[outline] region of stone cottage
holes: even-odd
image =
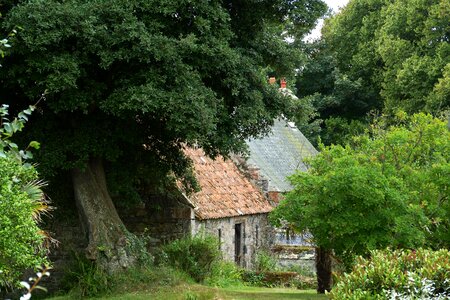
[[[252,180],[257,183],[274,206],[276,206],[282,200],[283,194],[293,189],[287,177],[293,174],[297,171],[306,171],[308,167],[304,162],[305,158],[315,156],[318,152],[309,141],[294,124],[281,116],[279,119],[275,120],[270,132],[267,136],[257,139],[246,140],[250,154],[247,160],[237,159],[240,166],[246,170]],[[313,237],[307,233],[300,234],[292,232],[288,226],[275,229],[274,247],[271,248],[278,256],[280,265],[284,266],[293,265],[299,265],[313,272],[315,271],[314,254],[314,246],[311,241]],[[279,91],[287,97],[297,98],[290,90],[286,88],[286,83],[282,81],[282,87]]]
[[[139,232],[146,231],[149,235],[157,238],[164,242],[190,234],[194,235],[207,233],[216,236],[220,241],[220,246],[224,259],[236,262],[240,267],[251,268],[254,263],[257,250],[261,248],[268,248],[273,238],[273,230],[268,221],[268,213],[272,210],[272,206],[262,193],[237,167],[232,161],[218,157],[214,160],[206,156],[202,150],[189,148],[185,150],[187,156],[192,159],[196,177],[201,189],[201,191],[188,196],[179,189],[171,191],[164,195],[155,195],[148,200],[144,207],[137,209],[128,219],[127,225],[132,231]]]
[[[252,184],[239,170],[231,160],[226,161],[220,157],[213,160],[205,156],[201,149],[189,149],[185,153],[193,160],[196,177],[200,184],[202,190],[190,198],[195,206],[193,210],[196,219],[191,228],[193,234],[204,231],[217,236],[221,243],[221,249],[225,259],[236,262],[240,266],[248,268],[252,267],[256,252],[260,248],[267,247],[271,240],[271,228],[268,222],[268,214],[273,208],[257,187]]]

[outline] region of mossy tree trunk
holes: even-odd
[[[91,159],[84,169],[72,169],[72,177],[76,203],[84,231],[88,237],[89,242],[86,251],[87,258],[96,261],[101,268],[109,273],[112,273],[124,268],[131,266],[136,261],[136,257],[129,250],[127,246],[127,240],[130,236],[118,214],[110,196],[107,187],[102,160],[98,159]]]
[[[325,293],[325,291],[331,291],[332,283],[332,255],[331,257],[332,251],[321,247],[317,247],[316,250],[316,259],[317,281],[318,285],[317,288],[317,293]]]

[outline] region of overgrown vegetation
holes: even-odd
[[[211,272],[209,276],[205,279],[204,283],[210,286],[217,287],[238,287],[243,285],[242,275],[244,271],[237,267],[235,263],[221,260],[213,263]]]
[[[215,288],[236,288],[244,286],[275,287],[288,287],[306,289],[312,288],[314,284],[311,280],[311,276],[307,276],[302,272],[298,273],[294,270],[286,271],[275,267],[276,262],[275,257],[268,252],[262,251],[258,254],[258,271],[252,271],[241,269],[233,262],[224,261],[219,250],[217,238],[204,234],[195,235],[170,242],[154,251],[155,259],[141,261],[139,267],[131,268],[116,274],[108,274],[93,262],[80,255],[74,255],[72,262],[67,268],[65,277],[63,281],[63,289],[71,298],[84,298],[123,294],[127,292],[155,290],[187,284],[201,283]]]
[[[255,270],[260,272],[271,271],[276,271],[277,269],[277,260],[272,253],[266,250],[260,250],[256,253]]]
[[[276,224],[285,219],[299,230],[307,230],[313,234],[316,245],[331,254],[332,249],[337,257],[350,269],[355,255],[368,255],[370,250],[390,247],[414,248],[424,246],[437,249],[450,247],[450,194],[450,133],[445,122],[426,114],[417,114],[409,117],[404,114],[398,114],[397,125],[387,126],[381,122],[374,124],[371,132],[354,138],[354,145],[324,147],[319,155],[309,161],[311,167],[306,173],[299,172],[291,177],[294,188],[273,212],[271,218]],[[328,274],[331,274],[331,263],[327,263]]]
[[[193,279],[183,272],[166,265],[155,265],[148,262],[143,262],[137,267],[125,269],[121,272],[114,274],[108,274],[96,264],[82,256],[75,254],[72,260],[72,263],[68,265],[62,283],[62,292],[67,293],[68,297],[78,299],[103,296],[124,294],[128,292],[144,291],[158,288],[174,286],[187,283],[192,283]]]
[[[244,284],[249,286],[270,287],[286,287],[302,289],[310,289],[316,287],[314,276],[315,275],[307,272],[299,266],[283,267],[278,267],[277,259],[275,255],[269,251],[261,250],[257,252],[254,270],[242,270],[242,280],[246,283]]]
[[[350,299],[354,300],[379,299],[390,299],[394,300],[409,299],[450,299],[450,251],[445,249],[435,251],[422,249],[412,250],[394,250],[388,249],[380,251],[371,251],[369,259],[359,257],[351,273],[342,275],[338,278],[338,282],[333,290],[331,294],[332,299],[343,300]]]
[[[29,116],[35,108],[31,106],[22,112],[15,118],[9,119],[7,105],[1,105],[0,110],[0,240],[0,292],[3,288],[18,287],[21,274],[28,268],[36,269],[43,265],[50,264],[46,256],[49,239],[39,226],[40,216],[50,210],[42,189],[44,182],[40,181],[36,170],[27,160],[33,157],[29,149],[39,147],[38,142],[31,142],[26,150],[20,150],[17,144],[11,141],[11,137],[16,133],[22,130]]]
[[[108,274],[94,263],[83,256],[75,255],[73,262],[68,268],[64,280],[65,291],[69,291],[69,295],[76,298],[93,297],[123,293],[128,291],[153,289],[157,287],[172,286],[195,282],[204,283],[211,286],[220,287],[238,286],[242,285],[241,270],[233,263],[223,261],[218,246],[218,240],[214,237],[207,235],[198,235],[191,237],[187,237],[173,241],[161,247],[155,254],[156,258],[154,263],[150,260],[142,261],[139,267],[129,269],[114,275]]]
[[[112,288],[111,282],[112,278],[95,264],[95,262],[89,260],[82,255],[75,254],[71,262],[71,263],[65,271],[63,279],[61,284],[63,289],[70,292],[73,297],[78,298],[99,296],[111,292]]]
[[[185,272],[197,282],[203,282],[207,277],[211,275],[213,268],[213,264],[221,260],[221,253],[219,249],[219,242],[216,238],[209,235],[200,235],[190,236],[176,240],[163,247],[163,254],[166,255],[165,263],[175,268]]]

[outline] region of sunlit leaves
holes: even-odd
[[[273,221],[285,220],[291,223],[299,230],[310,230],[319,246],[335,250],[338,255],[344,256],[350,254],[366,254],[368,250],[386,247],[415,247],[425,245],[436,248],[450,246],[449,204],[450,164],[450,134],[445,123],[428,115],[418,114],[411,117],[404,116],[399,124],[386,128],[381,121],[374,124],[371,133],[354,139],[353,147],[333,146],[323,148],[320,154],[310,161],[311,169],[306,173],[299,172],[290,178],[295,187],[278,206],[272,216]]]
[[[18,145],[10,140],[12,135],[22,130],[25,122],[34,109],[33,105],[21,112],[12,122],[6,118],[8,114],[8,106],[3,104],[0,110],[0,230],[0,287],[9,286],[16,286],[23,271],[28,268],[35,268],[46,262],[46,250],[43,245],[45,237],[38,225],[41,214],[49,210],[42,189],[45,184],[37,179],[37,172],[30,163],[24,163],[23,161],[32,158],[32,154],[28,149],[24,150],[19,149]],[[39,143],[31,142],[28,148],[39,148]]]

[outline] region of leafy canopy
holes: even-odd
[[[151,166],[163,175],[171,171],[181,178],[189,165],[181,150],[183,145],[199,145],[210,155],[230,153],[244,149],[244,139],[265,132],[276,116],[289,108],[291,102],[266,83],[267,67],[287,76],[301,57],[300,52],[285,40],[285,35],[296,36],[309,31],[317,18],[325,12],[326,6],[319,0],[285,1],[235,1],[109,0],[40,1],[32,0],[5,7],[4,29],[9,30],[15,26],[22,28],[14,40],[15,45],[0,72],[3,93],[14,94],[14,103],[26,103],[45,90],[48,98],[42,106],[42,113],[33,116],[37,137],[43,144],[39,159],[47,176],[82,165],[92,157],[101,157],[113,164],[110,168],[121,169],[119,181],[127,182],[138,174],[143,177],[145,166]]]
[[[373,110],[382,111],[393,119],[397,111],[405,111],[410,114],[424,112],[438,115],[450,107],[449,81],[450,55],[450,14],[448,1],[444,0],[429,1],[423,0],[414,1],[400,0],[391,1],[381,0],[351,0],[342,11],[326,20],[322,33],[322,40],[314,44],[305,46],[308,53],[309,60],[300,73],[297,85],[299,98],[310,99],[319,114],[311,118],[316,122],[322,122],[320,136],[326,144],[347,142],[347,134],[360,131],[357,121],[370,124],[367,114]],[[313,138],[314,133],[305,132]]]
[[[326,147],[314,158],[310,162],[310,168],[307,173],[299,172],[290,178],[294,188],[273,212],[270,218],[279,224],[283,219],[299,230],[307,230],[311,232],[317,245],[327,249],[334,249],[337,255],[344,259],[357,254],[366,255],[369,250],[387,247],[415,247],[426,245],[437,248],[450,246],[450,206],[449,199],[450,165],[450,134],[444,122],[425,114],[417,114],[410,117],[399,115],[398,125],[386,128],[380,123],[373,125],[372,132],[355,138],[353,147],[336,145]]]

